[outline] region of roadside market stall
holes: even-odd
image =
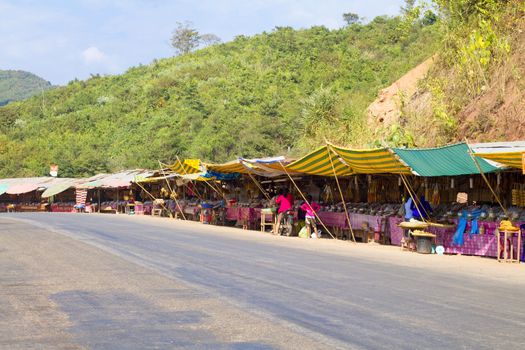
[[[335,181],[336,189],[330,189],[332,206],[325,200],[326,204],[318,214],[319,221],[326,226],[331,227],[337,235],[355,240],[354,230],[363,242],[374,240],[379,240],[386,235],[386,214],[395,210],[393,206],[379,208],[359,204],[364,202],[368,204],[377,203],[387,180],[392,181],[392,177],[384,174],[410,174],[410,169],[398,159],[392,151],[386,148],[366,149],[361,150],[339,147],[328,143],[285,167],[291,171],[301,172],[315,176],[332,177]],[[362,198],[364,193],[368,198]]]
[[[73,180],[74,179],[49,177],[33,177],[31,178],[18,178],[0,179],[0,211],[46,211],[50,210],[50,202],[48,198],[42,195],[47,189]]]
[[[129,212],[129,205],[132,201],[137,214],[142,213],[142,202],[134,199],[136,195],[132,189],[132,184],[137,176],[146,178],[153,175],[153,172],[149,170],[137,169],[135,170],[127,170],[111,174],[99,174],[85,180],[76,184],[75,188],[77,193],[75,207],[78,211],[116,213],[124,213]]]
[[[285,172],[282,168],[281,164],[288,164],[290,160],[281,156],[276,157],[260,158],[252,159],[242,158],[229,162],[221,164],[206,164],[207,171],[230,175],[237,174],[235,180],[228,183],[225,187],[226,213],[225,218],[227,222],[231,222],[246,229],[257,229],[261,227],[261,212],[263,208],[267,208],[271,206],[272,197],[275,195],[275,188],[274,183],[284,176]],[[274,212],[270,212],[265,217],[265,221],[274,224],[276,219]],[[267,186],[263,185],[263,182],[267,182]]]
[[[392,149],[410,167],[415,175],[419,176],[418,180],[410,179],[427,198],[431,198],[434,207],[431,221],[438,224],[429,226],[427,232],[436,235],[435,244],[444,246],[444,253],[486,256],[497,257],[498,253],[497,229],[502,218],[502,211],[486,184],[486,181],[494,182],[501,192],[507,192],[502,183],[509,184],[508,178],[512,177],[512,173],[501,173],[501,169],[496,165],[482,159],[475,161],[471,155],[469,146],[464,143],[429,149]],[[404,220],[400,218],[389,218],[392,244],[401,244],[403,235],[402,230],[397,225]],[[453,202],[458,192],[463,193],[468,197],[470,205]],[[520,225],[521,217],[525,218],[525,213],[518,208],[514,208],[514,220]]]

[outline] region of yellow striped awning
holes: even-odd
[[[221,164],[206,164],[206,168],[211,171],[227,174],[235,173],[250,174],[268,177],[274,177],[287,174],[283,168],[283,167],[291,161],[282,156],[277,157],[273,157],[254,159],[240,158],[236,160]]]
[[[352,173],[359,174],[379,174],[383,173],[406,174],[410,174],[411,170],[408,166],[398,159],[396,155],[388,148],[364,149],[350,149],[339,147],[332,145],[327,146],[337,153],[344,163],[350,168]]]
[[[221,164],[217,164],[207,163],[205,167],[209,170],[226,174],[233,173],[241,173],[246,174],[250,172],[239,160],[236,160]]]
[[[199,173],[203,171],[200,168],[200,160],[198,159],[186,159],[183,161],[177,160],[176,162],[168,166],[169,169],[174,172],[181,175],[182,175]]]
[[[484,153],[474,153],[475,156],[490,160],[513,168],[523,169],[523,159],[525,152],[521,151],[515,151],[513,152],[506,152]]]
[[[337,176],[344,176],[352,174],[352,170],[348,165],[341,161],[340,157],[337,154],[330,150],[328,146],[323,146],[309,153],[301,158],[287,165],[286,169],[291,172],[305,173],[306,174],[324,176],[334,176],[334,168]]]

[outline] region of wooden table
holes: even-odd
[[[521,259],[521,230],[515,231],[503,231],[497,230],[497,241],[498,249],[497,247],[498,257],[498,262],[502,261],[501,260],[501,236],[503,235],[504,240],[503,249],[503,258],[504,262],[517,263],[519,264]],[[516,257],[514,256],[513,237],[516,232],[518,236],[516,251]],[[510,238],[510,254],[508,254],[508,246],[509,236]]]

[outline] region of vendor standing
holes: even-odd
[[[277,223],[275,226],[274,234],[278,234],[279,232],[279,228],[284,214],[287,211],[292,209],[294,200],[293,195],[289,193],[287,188],[284,188],[281,193],[277,198],[275,202],[279,206],[278,211]]]

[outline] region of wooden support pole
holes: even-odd
[[[176,197],[176,193],[173,190],[168,180],[164,171],[163,164],[158,159],[159,166],[168,187],[168,188],[173,196],[173,198],[175,201],[177,209],[178,209],[182,216],[185,221],[186,219],[186,218],[180,205]],[[171,210],[170,213],[172,216]]]
[[[264,189],[262,187],[251,173],[248,173],[249,176],[256,185],[261,192],[266,198],[269,201],[271,201],[271,199]]]
[[[420,210],[415,198],[411,190],[407,180],[405,178],[403,174],[400,174],[400,176],[409,194],[413,201],[415,206],[416,206],[416,210],[417,210],[423,222],[427,222],[426,221]]]
[[[341,187],[340,186],[336,171],[333,162],[332,158],[329,153],[329,158],[336,182],[341,198],[349,226],[352,237],[353,242],[356,243],[354,232],[351,223],[350,217],[347,208],[346,204]],[[331,146],[327,143],[327,148],[337,156],[339,155],[333,150]]]
[[[203,197],[202,197],[197,188],[197,186],[195,182],[191,180],[189,180],[193,185],[194,186],[193,191],[197,196],[199,200],[204,201]],[[183,164],[179,158],[180,157],[176,156],[177,160],[180,164],[182,169],[184,170]],[[188,175],[186,171],[185,170],[183,175]]]
[[[311,206],[311,205],[306,198],[286,169],[284,165],[279,160],[279,163],[288,176],[292,183],[300,194],[303,199],[307,204]],[[319,221],[323,227],[333,239],[337,239],[334,236],[319,217],[317,213],[314,211],[313,210],[314,214]]]
[[[478,161],[472,151],[467,139],[465,139],[465,142],[469,150],[469,154],[482,177],[486,184],[498,203],[504,212],[505,216],[508,216],[506,208],[503,205],[500,200],[498,195],[495,192],[487,178]]]
[[[148,195],[154,200],[158,199],[156,198],[148,191],[138,182],[135,183]],[[170,209],[169,209],[163,204],[161,204],[162,208],[171,213],[172,213]],[[185,216],[180,207],[178,207],[179,211],[180,211],[182,216],[183,216],[184,220],[186,220]]]

